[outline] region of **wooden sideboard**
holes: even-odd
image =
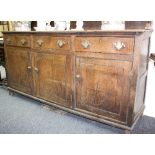
[[[131,131],[139,118],[143,115],[147,77],[149,51],[151,30],[145,30],[141,29],[139,30],[109,31],[92,31],[66,31],[44,32],[4,32],[6,62],[8,79],[8,88],[10,91],[17,92],[32,98],[73,113],[101,122],[121,128],[127,131]]]

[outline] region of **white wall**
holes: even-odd
[[[154,62],[150,60],[149,62],[148,77],[147,83],[146,94],[146,98],[145,103],[146,107],[144,113],[144,115],[155,117],[155,67],[153,63]],[[154,33],[153,31],[151,38],[151,44],[150,53],[155,53],[155,32]],[[154,32],[155,30],[155,21],[153,21],[153,26]]]

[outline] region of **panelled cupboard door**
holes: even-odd
[[[126,122],[127,110],[129,94],[129,78],[128,76],[131,65],[130,62],[121,61],[115,60],[106,60],[91,58],[84,58],[76,57],[76,108],[77,110],[81,110],[93,114],[107,117],[112,119],[116,119],[117,121]]]
[[[54,102],[63,106],[67,107],[71,107],[72,98],[71,85],[71,68],[70,70],[71,64],[71,56],[69,55],[58,54],[38,53],[35,56],[35,69],[36,89],[36,93],[37,97],[44,99],[48,101]]]
[[[31,67],[30,54],[30,50],[26,48],[7,47],[5,53],[6,51],[6,62],[7,68],[8,82],[8,86],[15,89],[28,94],[32,94],[32,80]]]

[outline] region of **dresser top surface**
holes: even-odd
[[[86,30],[80,31],[82,30],[78,31],[77,30],[61,31],[3,31],[4,34],[76,34],[74,35],[79,34],[131,34],[129,35],[133,34],[133,35],[142,33],[147,32],[151,32],[154,30],[138,29],[128,29],[126,30]]]

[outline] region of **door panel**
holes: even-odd
[[[125,121],[126,119],[126,115],[128,103],[129,89],[128,71],[127,71],[130,67],[130,63],[128,62],[122,62],[111,60],[94,59],[90,58],[78,58],[77,56],[76,61],[76,108],[79,109],[85,110],[100,115],[106,116],[117,119],[121,121]]]
[[[9,87],[16,89],[25,93],[32,94],[32,82],[31,69],[30,58],[30,54],[29,49],[23,48],[7,47],[6,50],[6,59],[7,65],[8,83]],[[27,67],[29,66],[30,68]]]
[[[71,98],[72,100],[71,93],[71,79],[70,81],[71,72],[70,68],[71,64],[70,65],[71,60],[70,56],[64,55],[59,55],[44,53],[38,53],[37,55],[36,53],[35,64],[38,70],[38,73],[36,73],[37,94],[37,97],[39,97],[49,101],[52,101],[60,104],[64,106],[70,107],[71,105]]]

